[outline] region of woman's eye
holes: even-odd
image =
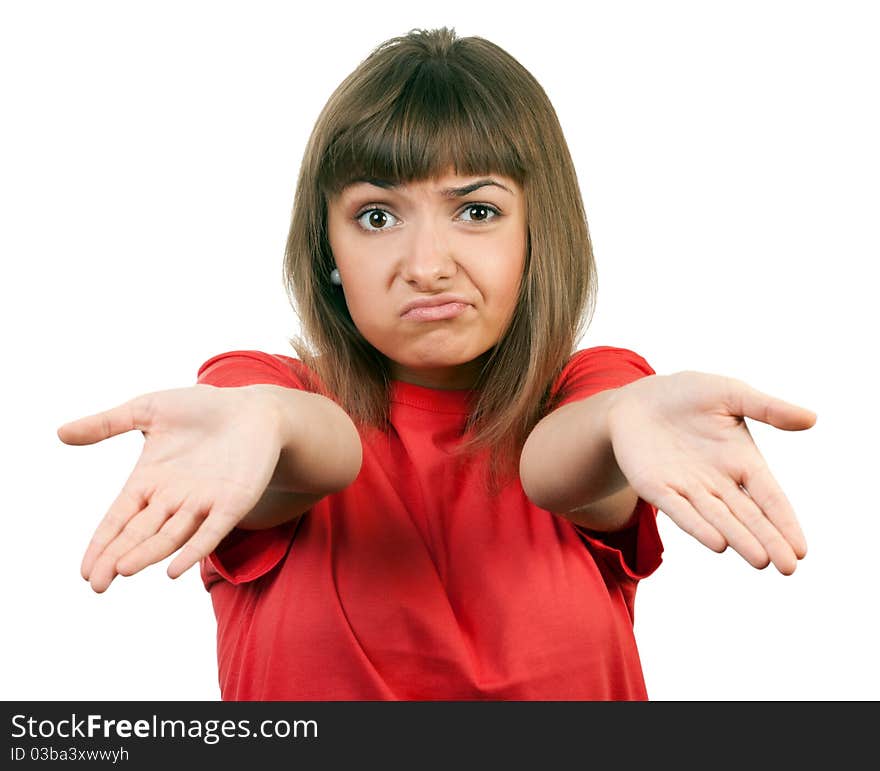
[[[376,232],[383,229],[389,229],[383,226],[387,223],[389,217],[396,220],[395,216],[385,210],[376,208],[365,211],[355,217],[356,221],[360,223],[366,216],[368,225],[364,229],[371,232]]]
[[[463,213],[471,212],[475,211],[479,213],[476,219],[473,219],[473,214],[471,219],[464,221],[477,222],[486,222],[498,216],[499,212],[495,207],[484,204],[470,204],[464,209]],[[493,217],[488,217],[489,212],[493,214]]]
[[[386,210],[375,207],[365,210],[354,218],[366,232],[377,232],[390,229],[397,220],[395,216]],[[500,211],[491,205],[477,203],[467,205],[462,211],[463,221],[478,224],[488,222],[500,215]],[[389,218],[394,221],[389,224]]]

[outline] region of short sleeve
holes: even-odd
[[[656,522],[657,508],[640,497],[636,501],[632,518],[625,528],[614,532],[603,532],[588,529],[574,523],[571,524],[594,556],[604,561],[617,577],[636,582],[652,574],[661,565],[663,548]]]
[[[202,580],[207,590],[217,581],[225,580],[232,584],[240,584],[255,580],[266,574],[278,565],[288,552],[302,517],[294,519],[271,528],[256,530],[233,529],[210,555],[201,561],[200,570]]]
[[[590,530],[574,523],[573,526],[592,554],[620,579],[635,582],[653,573],[661,563],[663,548],[656,522],[657,508],[640,497],[636,501],[632,516],[625,528],[612,532]],[[577,351],[565,366],[551,391],[551,409],[555,409],[565,404],[583,399],[605,390],[622,386],[643,377],[657,374],[645,358],[630,349],[608,346],[601,346]]]
[[[657,374],[650,364],[640,355],[629,349],[607,346],[602,346],[580,350],[574,353],[562,371],[551,391],[551,404],[554,409],[570,402],[581,400],[606,389],[620,387],[640,378]]]
[[[304,365],[298,360],[286,356],[270,354],[255,350],[236,350],[218,354],[210,358],[201,365],[197,372],[197,383],[222,387],[236,387],[259,384],[271,384],[308,390]]]
[[[289,550],[301,517],[270,528],[258,530],[234,528],[200,564],[201,577],[206,590],[221,579],[236,584],[252,581],[266,574],[278,565]],[[218,354],[205,361],[197,370],[197,383],[220,387],[237,387],[259,384],[269,384],[305,390],[310,378],[301,361],[286,356],[275,355],[255,350],[236,350]]]

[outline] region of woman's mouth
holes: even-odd
[[[470,306],[466,303],[458,302],[452,302],[439,305],[417,307],[410,310],[401,316],[402,319],[417,321],[434,321],[452,319],[458,317]]]

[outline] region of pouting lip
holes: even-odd
[[[470,304],[466,299],[460,296],[451,294],[440,294],[427,297],[422,297],[411,301],[404,306],[400,313],[401,317],[414,308],[425,307],[432,307],[457,302],[466,304]]]

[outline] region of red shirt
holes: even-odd
[[[631,700],[648,698],[633,632],[633,605],[637,583],[660,565],[662,546],[656,524],[656,508],[639,498],[632,524],[618,533],[593,533],[529,502],[517,478],[494,501],[485,493],[478,467],[485,455],[455,471],[447,452],[461,439],[470,391],[440,390],[393,380],[388,434],[375,430],[363,438],[363,463],[358,478],[343,491],[326,496],[294,522],[259,531],[233,530],[201,565],[203,583],[210,592],[218,624],[217,649],[222,700]],[[626,348],[598,347],[575,352],[553,387],[564,389],[560,405],[656,373],[642,357]],[[198,370],[198,382],[224,387],[268,383],[303,389],[302,361],[258,351],[232,351],[209,358]]]

